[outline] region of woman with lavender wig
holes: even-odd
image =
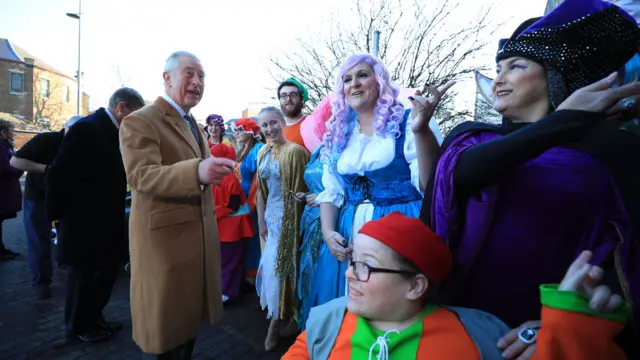
[[[411,217],[418,217],[423,196],[422,192],[431,172],[431,167],[439,146],[429,123],[440,98],[455,82],[450,82],[438,89],[431,86],[424,88],[434,95],[426,99],[418,92],[410,99],[415,109],[410,114],[398,100],[399,89],[391,80],[388,71],[379,60],[368,54],[355,54],[348,58],[341,66],[334,90],[335,97],[331,102],[333,113],[327,124],[322,155],[324,166],[322,180],[324,190],[315,198],[320,205],[321,228],[324,241],[320,250],[312,294],[313,305],[319,305],[343,295],[345,291],[345,273],[352,236],[367,222],[397,211]]]

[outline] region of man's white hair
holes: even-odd
[[[193,54],[189,52],[185,51],[176,51],[170,55],[167,59],[165,63],[164,71],[170,73],[177,69],[180,65],[180,57],[190,57],[194,59],[199,62],[201,61]]]
[[[79,115],[75,115],[71,117],[64,123],[64,128],[68,128],[75,124],[78,120],[82,119],[85,116]]]

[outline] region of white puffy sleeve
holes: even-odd
[[[344,183],[341,178],[334,173],[329,170],[329,165],[325,164],[323,166],[322,182],[324,189],[321,193],[317,195],[316,202],[321,203],[331,203],[335,206],[339,208],[343,205],[345,197]]]
[[[413,120],[410,113],[409,114],[405,131],[404,155],[406,160],[409,164],[411,172],[411,183],[419,192],[423,193],[420,187],[420,175],[417,158],[415,139],[411,126]],[[443,139],[435,118],[433,116],[430,121],[429,126],[434,134],[439,144],[442,144]]]

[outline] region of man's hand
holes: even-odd
[[[200,162],[198,168],[198,178],[200,183],[204,185],[208,185],[212,184],[219,185],[224,177],[225,176],[233,171],[236,162],[225,158],[218,158],[212,156]]]

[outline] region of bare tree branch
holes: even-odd
[[[485,39],[490,39],[499,26],[489,21],[490,8],[480,12],[475,20],[462,27],[449,26],[449,22],[455,18],[460,3],[441,0],[437,3],[431,0],[414,0],[412,4],[399,0],[351,0],[353,10],[358,19],[347,26],[333,18],[329,21],[331,30],[327,33],[315,33],[296,40],[296,50],[270,56],[272,66],[271,75],[278,82],[291,75],[297,78],[309,89],[309,100],[307,105],[311,110],[332,90],[339,66],[344,59],[355,52],[370,52],[374,31],[381,30],[379,56],[388,68],[392,79],[400,86],[410,88],[421,88],[426,84],[440,85],[449,80],[468,79],[474,70],[486,70],[486,66],[477,66],[476,57],[489,43]],[[459,121],[472,118],[472,111],[456,110],[454,100],[456,93],[451,91],[443,100],[436,115],[444,134]]]
[[[118,88],[122,88],[130,86],[131,80],[132,82],[132,77],[126,74],[121,70],[120,65],[115,65],[114,67],[115,77],[118,83]]]
[[[475,112],[474,117],[476,121],[480,121],[494,123],[501,123],[502,117],[499,113],[494,110],[492,103],[485,99],[478,88],[476,89],[475,108]]]
[[[35,125],[41,125],[43,122],[48,123],[48,127],[52,129],[56,129],[60,127],[64,121],[67,105],[65,96],[70,94],[63,93],[63,91],[70,91],[64,81],[58,76],[48,76],[39,69],[34,69],[34,83],[33,94],[34,116],[30,121]]]
[[[115,91],[116,90],[125,87],[130,87],[133,79],[131,72],[124,69],[119,65],[111,65],[111,70],[113,74],[112,75],[107,83],[107,85]]]

